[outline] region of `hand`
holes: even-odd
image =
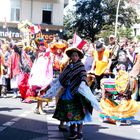
[[[107,74],[111,73],[110,72],[109,68],[108,70],[107,68],[104,73]]]
[[[94,74],[96,72],[93,70],[91,70],[86,73],[90,73]]]

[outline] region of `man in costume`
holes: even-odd
[[[96,92],[100,90],[100,81],[104,76],[105,73],[109,73],[109,71],[111,63],[110,54],[109,50],[105,48],[102,42],[98,41],[95,44],[95,48],[94,52],[93,57],[94,60],[92,64],[91,73],[94,73],[95,74],[95,78],[96,88],[95,90]]]

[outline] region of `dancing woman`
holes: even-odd
[[[100,110],[97,100],[94,98],[92,93],[90,91],[89,95],[86,96],[85,93],[83,86],[87,87],[87,78],[85,68],[81,60],[83,58],[83,54],[79,49],[70,47],[66,51],[66,55],[70,58],[70,62],[69,63],[62,72],[59,77],[59,80],[60,84],[64,89],[64,91],[58,101],[55,112],[53,116],[55,118],[63,122],[67,122],[67,123],[70,127],[70,132],[71,134],[69,138],[72,139],[81,139],[83,138],[82,133],[82,127],[84,122],[88,122],[92,121],[92,115],[91,117],[92,111],[92,106],[95,106],[92,104],[96,104],[97,105],[95,109]],[[51,93],[49,89],[44,97],[48,98]],[[93,99],[90,103],[89,101],[91,97],[91,99]],[[77,131],[75,131],[76,125],[77,127]],[[81,90],[81,88],[83,92],[78,92]],[[88,90],[86,91],[90,90],[88,86]],[[52,86],[53,88],[56,86]],[[56,92],[58,91],[56,90],[54,91]],[[52,90],[53,93],[54,90]],[[80,89],[78,88],[81,87]],[[82,83],[82,87],[81,85]]]

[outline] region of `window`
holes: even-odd
[[[43,10],[42,17],[43,15],[42,19],[42,23],[51,24],[51,16],[52,12],[51,11]]]
[[[19,21],[20,19],[20,0],[11,0],[11,21]]]
[[[45,9],[49,11],[52,11],[53,9],[53,4],[51,3],[45,3],[47,4],[43,6],[43,9]]]
[[[52,16],[53,4],[51,3],[46,3],[48,4],[44,5],[42,12],[42,23],[51,24]]]

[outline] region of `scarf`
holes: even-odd
[[[74,63],[70,63],[63,71],[60,75],[59,78],[59,80],[61,84],[64,88],[68,88],[66,87],[70,86],[70,90],[72,94],[76,93],[78,90],[78,88],[81,82],[84,81],[87,83],[87,77],[85,68],[82,62],[81,61],[80,59],[79,61],[78,61]]]

